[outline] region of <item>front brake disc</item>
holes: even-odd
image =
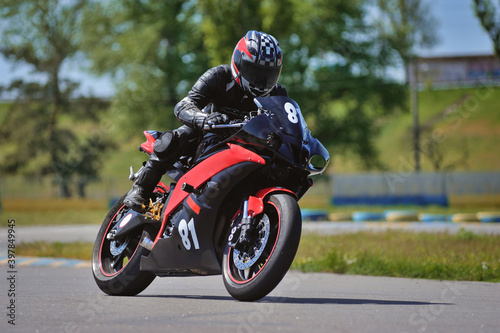
[[[233,252],[233,260],[234,264],[238,269],[243,270],[247,269],[253,265],[260,257],[266,245],[269,238],[270,230],[270,222],[268,216],[264,214],[259,222],[258,227],[258,234],[254,241],[253,245],[249,246],[247,251],[245,251],[234,249]]]

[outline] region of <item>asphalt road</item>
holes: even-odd
[[[500,332],[500,283],[457,282],[322,274],[289,273],[275,291],[259,302],[247,303],[235,301],[226,291],[220,276],[177,278],[158,278],[141,294],[135,297],[112,297],[104,295],[97,287],[92,277],[90,268],[33,266],[18,265],[12,274],[4,264],[0,269],[0,305],[4,310],[0,320],[0,332],[130,332],[139,330],[189,332],[402,332]],[[31,227],[17,226],[16,231],[16,242],[39,240],[58,241],[93,241],[99,226]],[[365,224],[312,222],[304,224],[304,232],[338,233],[362,230],[382,231],[389,229],[411,229],[417,231],[457,231],[461,226],[447,224],[443,225],[372,223]],[[466,227],[476,232],[498,233],[499,225],[470,224]],[[7,231],[2,228],[0,245],[6,249]],[[15,326],[9,324],[14,310]]]
[[[347,276],[332,274],[308,274],[290,271],[280,285],[269,295],[260,301],[252,303],[240,302],[232,299],[226,291],[220,276],[158,278],[140,295],[133,297],[113,297],[104,295],[96,286],[88,268],[19,267],[14,274],[7,272],[7,266],[1,266],[2,274],[0,299],[4,314],[0,318],[0,332],[154,332],[158,331],[181,332],[409,332],[498,332],[500,328],[500,285],[491,283],[437,281],[379,277]],[[15,326],[9,324],[11,310],[5,309],[15,300]],[[15,289],[15,297],[8,297],[8,289]]]

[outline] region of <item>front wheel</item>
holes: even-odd
[[[97,284],[102,291],[109,295],[128,296],[136,295],[145,289],[155,279],[155,274],[150,272],[140,271],[140,260],[142,255],[146,255],[150,252],[139,244],[143,228],[139,228],[119,239],[108,239],[107,236],[120,219],[126,215],[130,210],[123,203],[124,196],[114,205],[104,220],[98,233],[96,239],[94,246],[92,260],[92,267],[94,278]]]
[[[301,229],[301,214],[296,199],[288,194],[279,193],[269,196],[264,202],[264,211],[256,217],[257,221],[252,244],[243,250],[238,250],[227,245],[223,257],[223,274],[224,284],[228,292],[235,298],[242,301],[253,301],[263,298],[277,286],[288,270],[295,256],[300,241]]]

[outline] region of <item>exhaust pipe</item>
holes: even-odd
[[[145,231],[144,231],[141,237],[141,239],[139,243],[139,245],[150,251],[152,250],[154,243],[149,236],[149,234]]]

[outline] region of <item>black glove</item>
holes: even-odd
[[[204,120],[204,125],[213,125],[224,124],[228,123],[229,119],[230,118],[226,115],[218,112],[213,112],[209,114],[208,115]]]

